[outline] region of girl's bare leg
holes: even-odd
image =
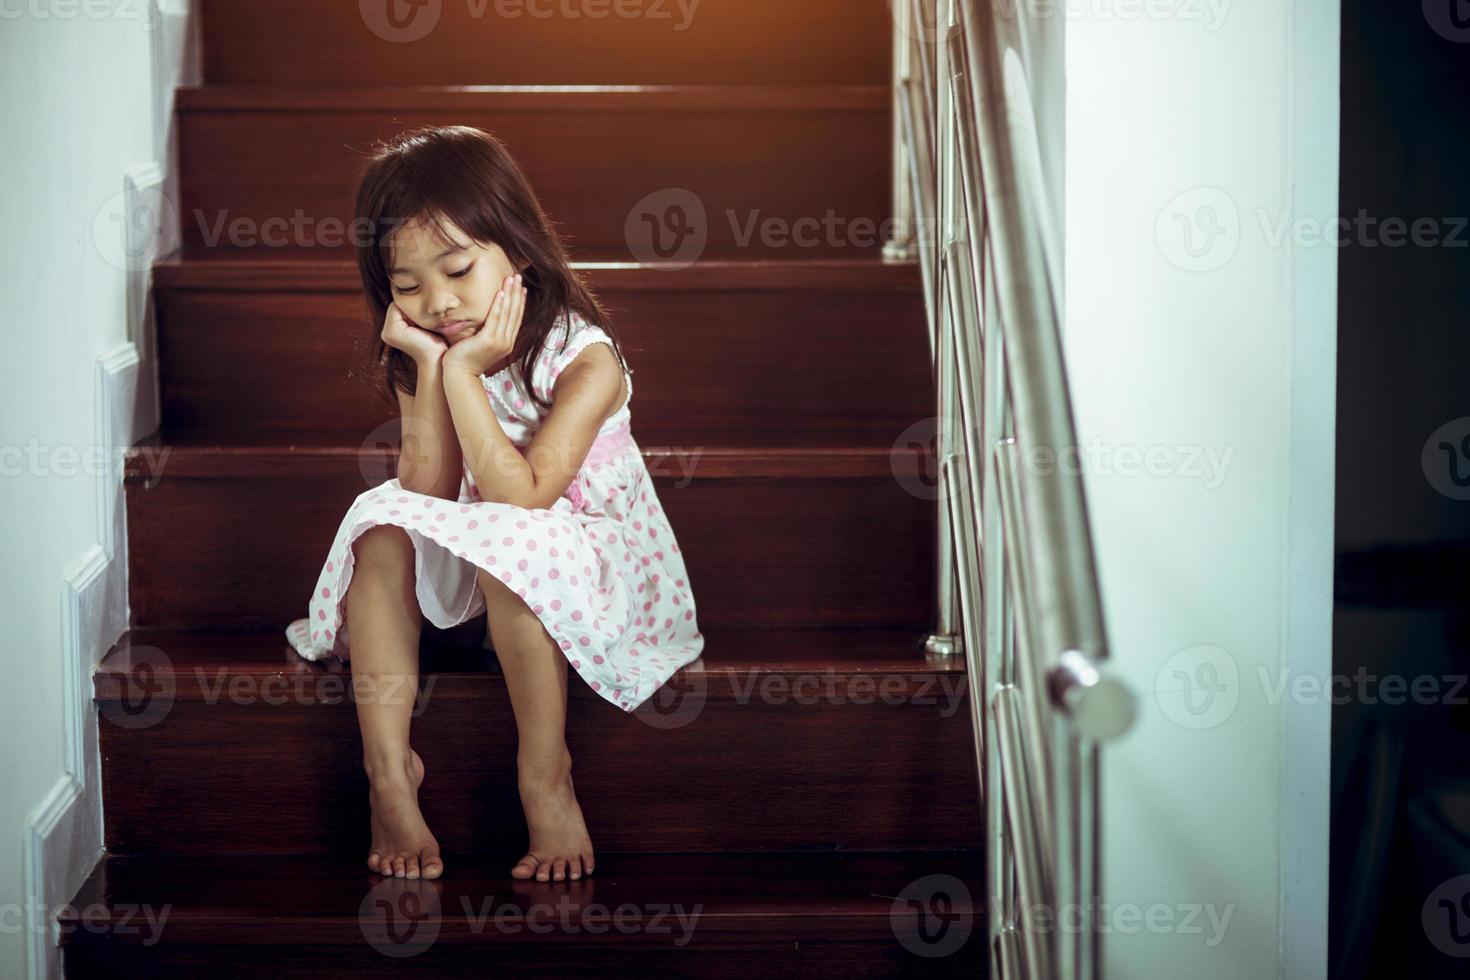
[[[363,763],[370,782],[372,844],[366,865],[381,874],[409,878],[438,878],[444,870],[437,841],[429,830],[417,803],[417,792],[424,778],[423,760],[410,748],[409,730],[418,682],[419,662],[418,653],[422,616],[414,590],[414,550],[406,531],[393,525],[380,525],[365,532],[354,542],[355,563],[346,598],[351,670],[364,751]]]
[[[576,879],[595,870],[593,848],[571,781],[571,757],[564,738],[567,707],[567,659],[527,604],[500,580],[481,570],[477,577],[487,605],[488,629],[505,677],[518,730],[518,786],[530,834],[529,851],[511,871],[513,878],[544,880]]]

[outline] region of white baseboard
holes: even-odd
[[[103,815],[97,716],[92,703],[92,676],[99,661],[126,631],[130,618],[127,588],[127,539],[121,464],[124,451],[131,445],[139,378],[139,357],[132,344],[124,344],[98,359],[96,437],[108,465],[98,467],[98,542],[62,578],[63,733],[65,773],[27,821],[24,846],[28,976],[36,980],[61,977],[57,912],[74,895],[103,854]]]

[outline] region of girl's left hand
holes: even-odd
[[[443,355],[442,363],[445,368],[455,368],[470,371],[477,375],[483,374],[490,367],[513,352],[523,318],[527,289],[521,283],[521,276],[508,276],[496,297],[484,322],[474,333],[452,344]]]

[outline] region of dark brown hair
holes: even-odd
[[[605,309],[570,265],[567,251],[536,198],[523,173],[499,138],[471,126],[413,128],[376,147],[361,173],[356,196],[354,230],[358,237],[358,264],[372,322],[371,356],[375,371],[380,370],[381,392],[396,409],[395,388],[415,395],[418,368],[411,356],[382,342],[381,331],[392,298],[389,274],[391,237],[398,228],[420,219],[447,245],[453,244],[444,223],[450,222],[481,243],[499,245],[514,268],[521,270],[527,291],[526,306],[511,363],[519,362],[520,373],[529,389],[532,367],[558,317],[573,312],[606,331],[625,370],[628,366]],[[544,412],[551,405],[532,389],[531,397]]]

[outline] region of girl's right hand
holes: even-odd
[[[387,346],[400,350],[409,355],[420,366],[436,364],[449,346],[447,341],[437,333],[418,326],[409,321],[394,302],[388,308],[380,337]]]

